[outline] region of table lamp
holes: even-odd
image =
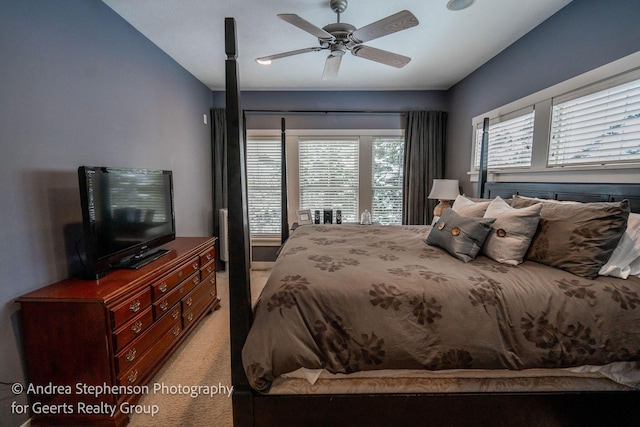
[[[434,179],[431,191],[428,196],[429,199],[439,199],[439,204],[434,209],[434,216],[440,217],[444,211],[446,209],[451,207],[450,201],[455,199],[459,194],[459,184],[458,180],[444,179]]]

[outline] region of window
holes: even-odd
[[[246,148],[247,179],[249,222],[250,231],[252,235],[272,235],[281,233],[281,140],[270,138],[248,138]]]
[[[527,167],[531,165],[535,113],[531,107],[524,112],[520,112],[507,116],[503,116],[489,122],[489,143],[487,165],[489,169],[516,167]],[[483,123],[477,123],[475,137],[475,168],[479,169],[480,159],[480,150],[483,134]]]
[[[359,171],[359,139],[338,139],[312,138],[310,139],[300,139],[298,144],[299,162],[299,201],[300,209],[322,210],[330,209],[342,211],[342,221],[347,222],[355,222],[358,215]]]
[[[291,225],[296,221],[295,212],[302,209],[319,210],[332,209],[335,221],[336,210],[341,209],[343,222],[359,222],[361,212],[367,209],[372,213],[372,221],[384,224],[401,224],[404,139],[401,130],[294,130],[287,131],[288,212]],[[247,166],[250,231],[253,238],[268,239],[279,237],[281,227],[280,132],[273,130],[247,130]]]
[[[402,224],[402,196],[404,153],[404,139],[400,137],[374,137],[372,142],[373,146],[372,175],[372,217],[383,225],[394,224]]]
[[[479,163],[479,148],[482,135],[482,123],[487,116],[490,120],[489,151],[488,161],[489,180],[514,181],[528,180],[535,181],[576,182],[588,179],[594,182],[636,182],[640,165],[640,51],[502,106],[472,119],[473,136],[469,178],[475,180]]]
[[[635,80],[630,82],[573,99],[554,101],[552,113],[551,138],[549,152],[548,164],[552,166],[596,163],[601,164],[616,162],[640,161],[640,80]]]

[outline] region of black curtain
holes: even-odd
[[[408,111],[405,132],[405,146],[403,192],[403,224],[430,224],[433,217],[433,209],[438,201],[427,199],[433,179],[443,179],[445,162],[444,155],[446,135],[447,113],[440,111]]]
[[[226,162],[227,152],[226,115],[226,111],[223,107],[211,110],[212,124],[212,132],[211,136],[212,150],[212,190],[214,235],[220,237],[219,210],[227,207],[227,201]],[[216,259],[218,269],[224,269],[224,263],[220,261],[219,256],[220,252],[218,244]]]

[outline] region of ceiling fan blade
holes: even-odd
[[[402,11],[365,26],[354,31],[351,36],[353,41],[357,44],[363,43],[383,36],[407,29],[415,26],[419,24],[417,19],[410,11],[404,10]]]
[[[334,36],[326,31],[312,24],[295,14],[278,14],[277,17],[311,34],[320,39],[327,40],[333,40]]]
[[[329,55],[326,60],[322,78],[322,80],[327,80],[332,79],[337,77],[341,62],[342,58],[342,55],[332,56],[334,55]]]
[[[311,48],[297,49],[299,50],[290,51],[272,55],[261,57],[256,59],[257,62],[265,62],[290,56],[311,52],[315,52],[323,49],[320,47],[309,47]]]
[[[412,58],[405,56],[380,49],[362,45],[358,45],[351,50],[353,55],[364,58],[397,68],[401,68],[408,64]]]

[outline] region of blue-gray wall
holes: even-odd
[[[246,125],[248,129],[280,129],[280,118],[285,116],[287,129],[391,129],[404,128],[404,113],[408,110],[443,110],[447,107],[445,91],[277,91],[247,91],[241,93],[242,108],[248,111]],[[274,114],[252,113],[251,110],[306,111],[324,111],[328,114],[307,114],[295,113]],[[214,104],[218,107],[224,107],[224,92],[214,92]],[[336,114],[335,111],[359,111],[364,113],[354,114]],[[366,112],[385,112],[384,114],[368,113]]]
[[[81,165],[134,167],[173,170],[176,200],[177,235],[211,235],[211,172],[210,127],[203,124],[203,114],[208,114],[212,104],[212,92],[99,0],[8,0],[0,8],[0,273],[0,382],[25,381],[20,345],[16,297],[55,281],[66,278],[68,274],[65,234],[81,217],[76,170]],[[26,403],[25,396],[14,396],[7,385],[0,384],[0,425],[20,425],[28,417],[11,414],[11,401]],[[73,242],[79,236],[72,231],[69,237]]]
[[[211,235],[210,130],[201,120],[211,107],[224,107],[224,94],[212,93],[99,0],[6,0],[0,9],[0,220],[0,382],[24,381],[15,297],[68,276],[65,231],[80,221],[76,167],[84,164],[172,169],[175,175],[176,211],[178,235]],[[446,177],[459,179],[470,192],[467,170],[470,163],[471,119],[475,116],[626,55],[640,50],[640,0],[576,0],[448,91],[390,92],[247,92],[242,94],[245,109],[384,110],[432,109],[449,111]],[[0,425],[18,425],[27,418],[9,413],[12,400],[26,403],[24,396],[13,396],[8,386],[0,385]],[[287,122],[288,127],[354,127],[340,118],[315,116],[292,116]],[[357,121],[357,127],[378,128],[403,127],[402,116],[350,116]],[[254,128],[279,128],[279,116],[250,116]]]
[[[448,91],[447,96],[449,104],[447,109],[449,113],[446,173],[447,178],[460,180],[466,192],[473,194],[467,173],[470,167],[472,135],[471,120],[476,116],[536,92],[640,50],[640,0],[573,0],[572,2],[495,57]]]

